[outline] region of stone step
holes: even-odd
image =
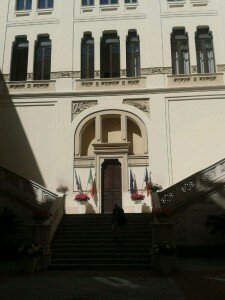
[[[140,263],[136,264],[124,263],[115,263],[107,264],[107,265],[99,263],[82,265],[78,264],[60,264],[60,265],[51,263],[48,267],[49,270],[57,270],[55,271],[62,270],[66,271],[73,270],[120,270],[150,270],[152,269],[151,264]]]
[[[62,258],[52,259],[51,263],[54,264],[78,264],[82,265],[89,264],[98,264],[98,263],[107,265],[109,263],[127,263],[134,264],[141,263],[150,264],[150,256],[148,259],[147,257],[141,258],[123,258],[125,257],[119,258],[115,257],[99,258],[94,257],[92,258]]]
[[[58,259],[113,259],[111,260],[117,259],[121,260],[126,259],[139,259],[140,257],[140,253],[131,253],[127,252],[121,253],[113,253],[112,251],[108,253],[85,253],[78,253],[74,254],[68,253],[67,254],[63,253],[54,253],[52,256],[52,261]],[[141,258],[144,259],[149,259],[150,255],[151,254],[142,253]]]

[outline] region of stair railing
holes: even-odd
[[[225,184],[225,158],[212,165],[190,176],[185,179],[158,193],[161,208],[166,209],[175,210],[182,206],[185,203],[190,200],[200,199],[201,197],[205,197],[211,194],[220,189],[224,188]]]

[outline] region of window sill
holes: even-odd
[[[30,10],[16,10],[15,13],[15,17],[28,16],[30,15],[32,11]]]
[[[93,12],[95,8],[95,6],[82,6],[81,8],[81,12],[84,13]]]
[[[113,5],[100,5],[100,11],[104,12],[105,11],[117,11],[119,9],[119,5],[117,4]]]
[[[128,77],[126,78],[112,78],[92,79],[79,79],[75,80],[76,84],[76,89],[79,90],[86,90],[84,91],[90,90],[94,90],[98,91],[105,90],[119,90],[130,89],[135,88],[133,89],[145,88],[146,86],[146,77]]]
[[[171,8],[175,8],[184,7],[186,3],[186,0],[183,0],[179,1],[168,1],[168,7]]]
[[[48,15],[53,13],[53,8],[48,8],[50,9],[37,9],[36,11],[37,15]]]
[[[126,3],[128,4],[124,4],[125,10],[133,10],[138,8],[138,3]]]
[[[168,80],[168,87],[186,87],[201,86],[205,86],[220,85],[224,84],[223,79],[223,73],[209,73],[205,74],[191,74],[173,75],[169,75],[167,76]]]
[[[198,7],[207,6],[209,2],[209,0],[191,0],[191,5],[194,7]]]

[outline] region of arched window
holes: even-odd
[[[27,79],[27,72],[28,56],[28,52],[29,44],[26,37],[16,37],[14,44],[13,42],[12,52],[11,71],[11,80],[14,81],[22,81]]]
[[[139,36],[138,36],[136,31],[129,31],[128,34],[126,45],[126,64],[127,76],[129,77],[136,76],[140,76],[140,47]]]
[[[16,3],[16,10],[30,10],[32,6],[32,0],[17,0]]]
[[[48,36],[39,36],[35,47],[35,51],[34,70],[34,80],[48,80],[50,79],[51,65],[51,41]]]
[[[115,32],[113,33],[104,33],[101,42],[101,77],[103,78],[120,77],[120,43],[119,38]]]
[[[182,29],[174,29],[171,36],[171,45],[172,65],[172,73],[175,74],[189,74],[190,72],[190,68],[189,53],[188,36],[186,32],[185,34],[185,30],[184,28]]]
[[[196,35],[195,38],[196,45],[197,63],[198,73],[214,73],[215,71],[215,62],[213,46],[213,39],[212,35],[209,31],[209,27],[204,27],[206,28],[201,28],[197,29]]]
[[[94,78],[94,40],[90,33],[86,33],[88,34],[84,34],[84,38],[82,39],[81,46],[81,78]]]

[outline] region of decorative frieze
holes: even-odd
[[[172,74],[172,68],[170,67],[155,67],[153,68],[142,68],[141,71],[141,75],[147,75],[162,74]]]
[[[54,91],[55,89],[55,81],[26,81],[22,82],[12,82],[6,83],[6,85],[5,89],[7,89],[8,90],[4,92],[14,93],[15,92],[37,92],[50,91]]]
[[[192,182],[188,182],[186,183],[181,187],[181,191],[184,193],[191,191],[195,186],[194,182],[190,181]]]
[[[202,181],[204,182],[213,180],[216,176],[216,168],[215,168],[211,170],[210,170],[202,175]]]
[[[83,111],[89,108],[98,104],[98,101],[97,100],[91,101],[73,101],[72,104],[72,119],[74,119],[75,115],[77,115],[81,113]]]
[[[81,79],[82,80],[76,80],[76,89],[79,90],[105,90],[109,89],[109,90],[137,88],[145,88],[146,86],[146,78],[140,77],[134,77],[130,78],[114,78],[85,80]]]
[[[222,65],[217,65],[217,72],[224,72],[225,70],[225,64],[220,64]]]
[[[174,192],[169,192],[171,193],[166,194],[161,198],[161,202],[164,204],[167,204],[172,202],[175,197],[175,196]]]
[[[183,75],[176,75],[168,76],[168,87],[187,87],[198,86],[219,85],[223,84],[223,74],[219,73],[214,73],[216,74],[199,74],[193,75],[195,74]]]
[[[67,78],[80,78],[81,76],[81,72],[79,71],[61,71],[57,72],[51,72],[51,79]]]
[[[125,104],[131,105],[149,114],[150,110],[149,105],[149,98],[145,98],[143,99],[124,99],[123,102]]]

